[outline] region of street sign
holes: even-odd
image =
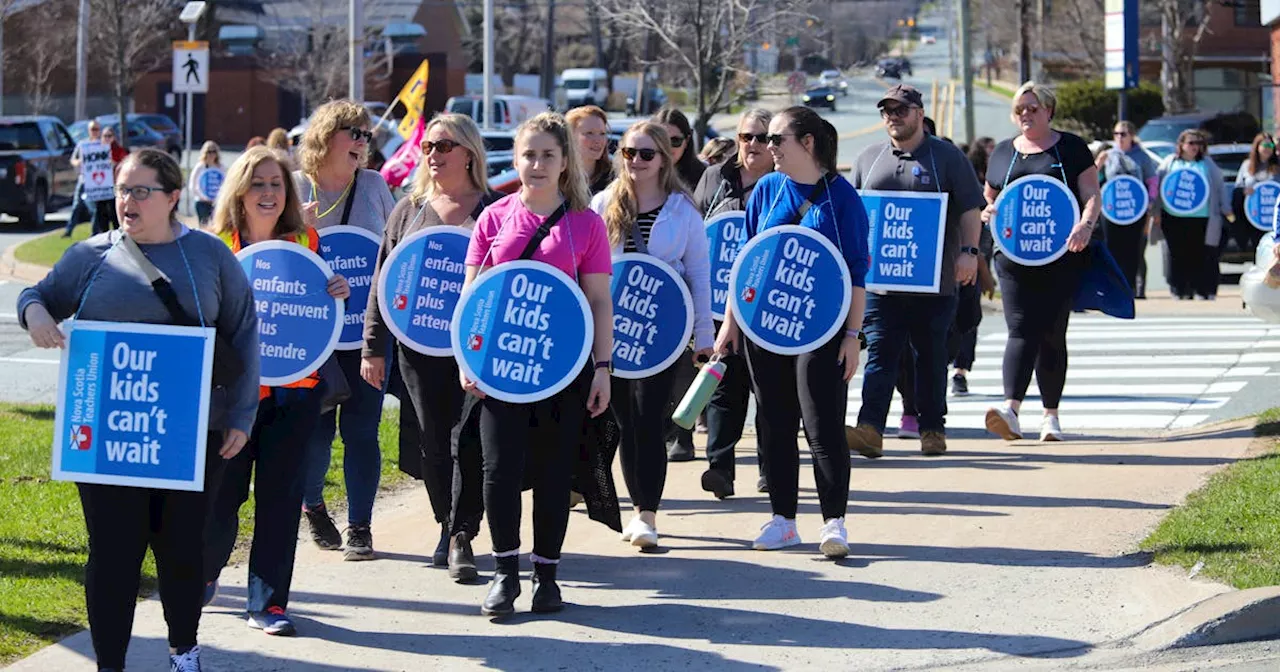
[[[176,93],[208,93],[209,63],[208,41],[173,41],[172,91]]]
[[[1128,89],[1137,87],[1139,78],[1139,62],[1138,43],[1139,31],[1138,0],[1106,0],[1104,20],[1104,40],[1105,88],[1110,89]]]

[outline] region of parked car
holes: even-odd
[[[660,87],[651,87],[646,94],[644,102],[644,110],[642,111],[637,108],[637,102],[634,95],[628,95],[626,105],[626,112],[628,116],[647,115],[655,113],[660,109],[667,104],[668,99],[664,90]]]
[[[558,79],[564,90],[565,102],[569,108],[586,105],[604,105],[610,90],[607,71],[599,68],[570,68],[562,71]]]
[[[809,89],[801,97],[803,104],[809,107],[822,107],[829,108],[832,112],[836,112],[836,90],[830,87],[822,86]]]
[[[1221,241],[1221,253],[1220,262],[1225,263],[1248,263],[1254,256],[1255,248],[1243,240],[1248,236],[1232,234],[1236,231],[1246,232],[1254,227],[1248,223],[1245,213],[1245,194],[1243,189],[1237,189],[1235,183],[1239,169],[1251,150],[1251,144],[1239,143],[1209,145],[1208,154],[1218,166],[1224,177],[1223,191],[1226,202],[1231,204],[1235,219],[1235,223],[1224,222],[1225,227]]]
[[[72,203],[78,176],[70,162],[75,143],[60,120],[50,116],[0,117],[0,212],[14,216],[25,226],[42,226],[49,208],[59,209]]]
[[[1230,113],[1193,113],[1164,116],[1150,120],[1138,130],[1138,137],[1142,143],[1156,142],[1175,143],[1179,135],[1185,130],[1198,129],[1210,134],[1210,144],[1235,143],[1251,143],[1260,128],[1258,121],[1252,114],[1242,112]]]
[[[936,44],[937,40],[936,36],[927,34],[926,35],[922,35],[920,39],[921,43],[927,45],[932,44]]]
[[[492,102],[494,113],[493,128],[506,130],[514,129],[526,120],[551,109],[551,103],[545,99],[528,96],[508,95],[494,95]],[[483,96],[476,95],[452,96],[446,103],[446,111],[471,117],[478,125],[484,125]]]
[[[842,97],[848,96],[848,84],[843,75],[839,70],[828,70],[822,72],[819,76],[819,84],[830,87],[838,91]]]
[[[128,125],[127,146],[131,148],[153,148],[165,151],[171,151],[166,147],[167,141],[166,137],[138,121],[129,121]],[[112,129],[118,138],[122,137],[117,123],[102,123],[103,130]]]
[[[168,152],[176,157],[180,157],[185,146],[184,133],[171,118],[163,114],[147,114],[133,113],[126,115],[130,128],[129,146],[147,146],[156,147]],[[151,133],[146,134],[148,140],[135,142],[133,128],[134,123],[141,124]],[[105,127],[109,125],[118,126],[118,115],[113,114],[96,117],[97,121]],[[152,134],[160,136],[162,140],[158,142],[152,142]],[[87,127],[85,132],[87,137]]]

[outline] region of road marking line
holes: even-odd
[[[0,313],[0,319],[8,319],[16,321],[18,317],[16,313]]]
[[[1113,342],[1071,343],[1068,348],[1071,355],[1087,352],[1113,352],[1162,350],[1181,351],[1222,350],[1229,351],[1242,351],[1250,349],[1271,349],[1280,348],[1280,341],[1272,340],[1266,340],[1258,342],[1167,342],[1156,344],[1149,342]],[[983,344],[977,346],[977,352],[986,354],[1003,353],[1006,346],[1002,343],[989,345]]]

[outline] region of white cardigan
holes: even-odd
[[[683,277],[693,299],[694,325],[693,333],[695,350],[713,347],[715,336],[710,304],[710,268],[709,245],[702,216],[689,198],[681,193],[672,193],[663,206],[654,224],[647,242],[649,254],[672,266],[677,273]],[[611,200],[614,187],[610,186],[593,197],[590,208],[602,216]],[[612,248],[613,256],[623,253],[623,243]]]

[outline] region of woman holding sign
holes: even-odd
[[[271,635],[293,635],[296,631],[287,613],[302,501],[305,459],[308,442],[317,427],[323,390],[316,371],[299,381],[278,387],[260,387],[257,414],[246,449],[228,464],[223,481],[211,504],[206,531],[206,604],[216,593],[218,576],[232,553],[238,531],[238,511],[249,495],[251,475],[255,500],[255,524],[250,554],[247,603],[248,625]],[[215,209],[212,231],[234,253],[260,242],[280,240],[297,243],[317,253],[319,245],[319,234],[303,221],[298,197],[288,176],[286,158],[261,146],[244,152],[230,168]],[[334,273],[324,290],[333,298],[344,299],[351,293],[345,277]],[[265,335],[279,325],[259,321]],[[269,301],[259,294],[257,303],[266,305]],[[268,310],[258,305],[258,313]]]
[[[412,472],[424,481],[437,522],[441,525],[441,536],[431,560],[437,566],[449,565],[453,578],[468,581],[476,576],[470,541],[478,533],[479,511],[463,520],[449,522],[455,478],[479,474],[480,455],[458,456],[475,466],[456,470],[451,450],[451,431],[458,421],[465,396],[461,388],[452,384],[459,376],[457,363],[450,355],[430,356],[399,339],[395,341],[400,370],[420,428],[420,462]],[[441,113],[426,125],[421,145],[425,169],[418,171],[412,192],[395,206],[386,225],[374,275],[381,279],[388,256],[407,236],[434,227],[445,226],[472,229],[485,208],[502,195],[489,191],[486,180],[486,155],[480,131],[469,116]],[[394,337],[379,306],[379,282],[370,291],[364,329],[361,375],[374,388],[383,388],[386,369],[385,358]],[[457,484],[463,493],[481,494],[481,483]]]
[[[1066,381],[1067,361],[1066,334],[1074,297],[1090,258],[1087,252],[1091,240],[1101,240],[1098,172],[1086,143],[1078,136],[1050,128],[1057,99],[1050,88],[1029,81],[1019,88],[1013,100],[1011,118],[1021,134],[998,144],[990,157],[984,191],[988,204],[981,216],[992,228],[997,250],[995,257],[1008,333],[1003,362],[1004,406],[989,408],[984,421],[988,430],[1007,440],[1022,439],[1018,414],[1034,371],[1044,410],[1040,434],[1042,441],[1061,441],[1058,407]],[[1036,176],[1062,182],[1014,190],[997,208],[997,198],[1014,180]],[[1028,210],[1039,214],[1032,218],[1022,215]],[[1024,184],[1044,184],[1033,180]]]
[[[533,469],[533,612],[558,612],[563,606],[555,576],[568,523],[571,473],[581,442],[585,413],[598,417],[609,405],[613,322],[610,286],[611,264],[608,235],[602,219],[589,209],[588,191],[570,128],[562,116],[548,111],[523,123],[516,132],[515,156],[522,189],[488,207],[478,219],[466,257],[466,283],[469,287],[484,270],[524,258],[552,265],[579,283],[591,310],[594,366],[585,367],[573,382],[549,398],[530,403],[505,402],[485,395],[475,382],[460,374],[462,387],[479,401],[468,402],[463,418],[478,406],[480,443],[483,452],[484,502],[497,569],[481,611],[484,615],[500,616],[513,613],[515,598],[520,594],[519,573],[521,490],[525,469]]]
[[[85,593],[89,625],[99,670],[124,670],[144,556],[149,545],[155,555],[161,600],[168,629],[171,670],[199,670],[200,649],[196,644],[203,586],[203,527],[208,499],[224,461],[235,458],[246,445],[257,405],[256,384],[259,373],[257,325],[250,286],[235,257],[215,238],[189,230],[175,219],[183,181],[180,167],[166,152],[145,148],[123,160],[117,177],[115,206],[122,232],[110,232],[71,246],[42,282],[20,294],[17,314],[37,347],[65,347],[66,341],[57,324],[67,319],[160,325],[208,325],[238,355],[239,365],[216,359],[214,379],[222,366],[236,382],[216,389],[211,396],[206,453],[204,492],[82,483],[78,486],[88,533],[89,557],[85,570]],[[177,300],[173,309],[139,269],[140,262],[155,268],[167,278],[168,296]],[[186,389],[158,390],[160,399],[201,394],[196,380]],[[165,445],[164,456],[182,454],[183,447]]]
[[[189,189],[195,201],[195,208],[200,226],[206,226],[212,215],[214,203],[219,189],[224,178],[224,174],[219,159],[220,147],[212,141],[206,141],[202,146],[197,166],[193,169],[189,182]]]
[[[852,185],[836,172],[838,136],[834,127],[808,107],[792,107],[774,116],[769,125],[768,145],[778,172],[761,178],[747,203],[746,230],[752,238],[778,226],[796,225],[815,230],[835,247],[849,274],[850,287],[831,286],[834,275],[821,282],[796,262],[780,266],[777,276],[786,276],[825,305],[842,305],[845,291],[849,299],[847,314],[834,316],[841,324],[825,342],[804,344],[811,348],[802,354],[778,354],[749,337],[744,348],[757,404],[757,425],[773,516],[753,543],[756,550],[774,550],[801,544],[796,527],[799,483],[799,448],[795,437],[802,419],[809,445],[824,524],[819,531],[821,553],[830,558],[844,557],[849,552],[844,520],[848,506],[850,458],[845,429],[848,383],[858,366],[865,301],[865,278],[869,261],[869,223],[864,205]],[[728,301],[715,349],[721,355],[738,350],[739,336],[745,328],[738,324],[736,301]],[[814,312],[812,307],[790,310],[790,320],[802,328],[805,314]],[[743,256],[734,265],[742,276]]]
[[[1240,207],[1235,209],[1235,219],[1230,230],[1243,250],[1255,250],[1266,229],[1270,230],[1273,223],[1274,209],[1261,212],[1262,225],[1265,230],[1251,225],[1245,211],[1245,202],[1254,192],[1257,185],[1264,182],[1280,182],[1280,160],[1277,156],[1274,136],[1264,132],[1255,137],[1249,155],[1240,166],[1234,186],[1239,194],[1234,200],[1240,200]]]
[[[1208,155],[1206,135],[1196,130],[1186,130],[1179,135],[1175,153],[1165,158],[1157,171],[1161,184],[1158,194],[1160,207],[1153,209],[1153,239],[1163,238],[1167,277],[1171,294],[1178,300],[1190,300],[1197,296],[1205,300],[1215,299],[1219,280],[1218,260],[1225,218],[1231,214],[1230,205],[1222,196],[1223,177],[1220,169]]]
[[[666,129],[654,122],[637,122],[625,133],[618,151],[617,180],[592,200],[592,209],[603,216],[613,253],[645,253],[667,264],[681,277],[692,297],[692,306],[667,306],[662,325],[655,320],[657,307],[647,319],[624,306],[615,306],[614,313],[623,315],[638,328],[670,332],[686,326],[686,311],[693,310],[694,361],[688,362],[682,356],[687,340],[675,344],[676,361],[654,373],[640,378],[613,377],[611,402],[619,427],[622,471],[637,515],[622,532],[622,539],[641,549],[657,546],[656,516],[668,471],[663,427],[669,420],[668,408],[678,367],[694,367],[710,358],[714,335],[710,306],[709,254],[702,220],[676,170]],[[659,296],[656,276],[647,277],[642,266],[617,280],[633,295]],[[642,347],[615,348],[614,358],[631,357],[633,368],[646,369],[662,362],[667,353],[645,354]]]

